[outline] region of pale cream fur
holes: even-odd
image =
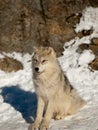
[[[33,76],[35,87],[35,91],[37,95],[38,100],[38,104],[37,113],[35,121],[32,125],[32,130],[34,130],[38,128],[41,130],[45,130],[48,129],[51,118],[57,119],[61,119],[68,115],[74,114],[75,113],[86,104],[84,100],[79,96],[76,90],[72,87],[67,78],[63,73],[59,64],[57,60],[56,55],[53,49],[54,48],[48,47],[37,47],[39,48],[35,48],[35,50],[33,60]],[[40,69],[36,71],[35,68]],[[44,117],[43,115],[44,112]]]

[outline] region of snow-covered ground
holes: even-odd
[[[98,8],[94,8],[91,7],[87,8],[83,11],[83,15],[81,19],[79,24],[76,27],[75,31],[78,32],[84,29],[88,29],[93,28],[94,32],[89,36],[88,36],[81,38],[77,37],[74,39],[65,44],[64,49],[63,56],[58,58],[64,72],[68,77],[71,83],[77,90],[80,94],[82,98],[83,98],[87,101],[87,105],[81,110],[76,114],[68,117],[63,120],[56,121],[52,120],[50,126],[51,130],[98,130],[98,71],[91,71],[88,66],[88,62],[89,64],[95,57],[91,50],[86,50],[82,52],[82,54],[77,53],[76,51],[79,45],[83,43],[89,44],[91,39],[95,37],[98,37]],[[17,59],[23,63],[24,69],[16,72],[6,73],[2,71],[0,71],[0,130],[28,130],[29,125],[34,119],[36,111],[36,101],[37,103],[35,92],[34,94],[34,89],[32,77],[31,61],[32,55],[26,54],[23,55],[15,52],[11,54],[5,54],[7,55],[16,59]],[[0,58],[4,58],[2,54],[0,54]]]

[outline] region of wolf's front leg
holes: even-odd
[[[42,120],[43,113],[44,109],[44,104],[45,106],[44,102],[41,97],[38,97],[38,101],[37,114],[36,118],[34,122],[31,127],[31,130],[35,130],[38,129]]]
[[[49,102],[47,106],[46,112],[44,116],[43,120],[40,127],[40,130],[48,130],[50,121],[52,117],[53,113],[53,103],[51,102]]]

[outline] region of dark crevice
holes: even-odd
[[[46,19],[45,11],[44,7],[43,0],[40,0],[40,4],[42,11],[42,17],[46,25],[47,20]]]

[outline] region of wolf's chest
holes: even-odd
[[[45,82],[39,81],[35,81],[35,90],[37,94],[38,95],[48,100],[50,98],[51,98],[53,91],[52,93],[52,88],[51,84]]]

